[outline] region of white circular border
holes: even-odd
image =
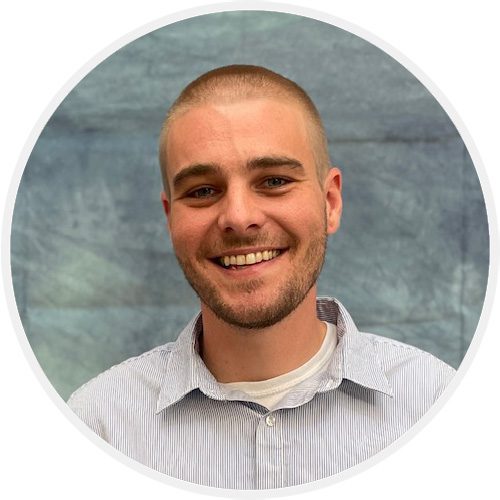
[[[165,16],[125,35],[107,47],[85,64],[58,92],[44,111],[31,132],[18,161],[10,185],[5,208],[2,240],[4,284],[10,315],[25,355],[42,385],[60,410],[90,439],[120,461],[151,477],[176,487],[215,496],[235,498],[278,497],[307,492],[334,484],[373,466],[413,438],[439,411],[459,384],[470,365],[485,331],[492,308],[497,281],[497,270],[498,240],[496,215],[493,198],[485,170],[476,147],[467,129],[453,107],[435,84],[416,66],[394,47],[363,29],[333,15],[304,7],[270,2],[241,2],[237,1],[196,7]],[[207,14],[238,10],[252,10],[271,11],[302,16],[327,23],[352,33],[371,43],[388,54],[404,66],[423,83],[451,118],[467,148],[479,177],[487,209],[490,239],[490,262],[488,283],[482,313],[473,339],[457,374],[440,399],[423,418],[398,440],[371,458],[334,476],[303,485],[277,490],[254,490],[250,491],[228,490],[206,487],[178,480],[155,471],[131,459],[103,441],[86,426],[69,408],[54,389],[41,368],[30,346],[21,323],[14,296],[10,263],[10,237],[13,211],[18,187],[29,156],[48,120],[71,90],[91,71],[101,62],[125,45],[150,32],[176,22]]]

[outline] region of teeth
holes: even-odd
[[[251,253],[246,255],[246,262],[244,262],[248,265],[255,264],[256,262],[256,257],[254,253]]]
[[[267,261],[272,259],[276,257],[280,254],[280,250],[265,250],[261,252],[251,253],[244,255],[234,255],[221,257],[219,261],[224,267],[250,265],[258,263],[263,261]]]

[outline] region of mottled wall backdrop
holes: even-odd
[[[457,368],[464,355],[480,317],[487,279],[489,238],[484,200],[471,159],[453,123],[425,87],[400,64],[368,42],[328,24],[289,14],[249,11],[200,16],[159,29],[127,45],[99,65],[72,90],[46,125],[29,159],[17,196],[12,230],[12,268],[16,298],[24,328],[39,361],[56,390],[65,398],[79,385],[113,364],[173,339],[199,306],[179,269],[167,234],[160,199],[161,184],[157,161],[157,137],[166,109],[186,83],[213,67],[235,63],[261,64],[294,79],[311,94],[323,116],[328,134],[332,161],[343,169],[345,206],[341,230],[330,239],[327,260],[320,281],[320,294],[336,295],[348,308],[361,329],[399,339],[430,351]]]

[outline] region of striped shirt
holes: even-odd
[[[454,369],[430,354],[402,343],[378,336],[359,332],[344,307],[336,299],[320,298],[317,303],[318,318],[337,325],[338,344],[326,369],[297,385],[271,411],[253,401],[242,391],[224,389],[207,369],[198,353],[197,346],[202,324],[200,314],[188,324],[177,340],[125,361],[101,374],[77,390],[67,401],[73,411],[99,436],[126,455],[169,476],[207,486],[236,489],[262,489],[292,486],[331,476],[369,458],[390,444],[419,420],[438,398],[454,374]]]

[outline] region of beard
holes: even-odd
[[[233,326],[245,329],[261,329],[269,327],[277,323],[289,315],[300,305],[316,282],[322,269],[325,256],[327,240],[325,216],[323,228],[313,232],[307,240],[307,247],[301,256],[299,252],[300,245],[298,239],[292,237],[286,253],[291,263],[290,275],[276,288],[273,299],[262,305],[259,300],[259,289],[265,284],[263,279],[257,278],[234,284],[234,289],[228,291],[247,295],[243,304],[236,306],[224,301],[221,293],[214,282],[204,272],[193,265],[192,261],[183,257],[176,252],[177,259],[187,280],[202,302],[221,320]],[[232,248],[241,248],[245,246],[266,246],[275,247],[284,245],[272,245],[270,239],[263,235],[253,237],[225,237],[224,241],[210,247],[212,256],[216,247],[216,254]],[[203,261],[203,255],[209,254],[202,249],[197,256],[197,261]]]

